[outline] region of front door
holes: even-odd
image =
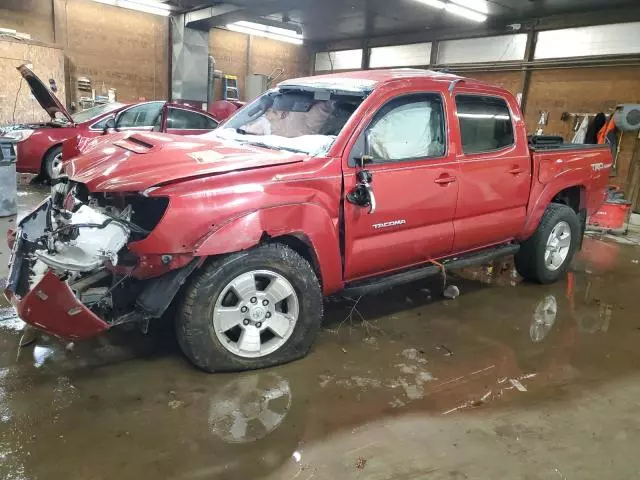
[[[521,232],[524,224],[531,183],[531,160],[523,128],[514,128],[514,119],[505,99],[495,96],[459,93],[455,97],[462,149],[460,160],[458,207],[454,224],[455,232],[454,251],[457,253],[511,240]]]
[[[345,198],[345,280],[349,281],[406,267],[448,254],[452,249],[454,236],[453,225],[458,189],[457,179],[458,167],[454,154],[448,149],[443,101],[440,93],[415,93],[392,98],[380,108],[348,154],[350,159],[344,172],[345,196],[356,188],[358,167],[355,160],[367,152],[372,158],[364,167],[373,175],[371,184],[376,204],[376,211],[369,213],[369,208],[353,204]],[[368,152],[363,151],[368,143]]]

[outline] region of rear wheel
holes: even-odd
[[[291,361],[304,356],[310,349],[321,323],[323,306],[321,290],[315,274],[308,262],[295,252],[284,245],[271,244],[222,257],[204,268],[187,289],[184,302],[177,320],[177,335],[182,350],[195,365],[206,371],[234,371],[261,368]]]
[[[47,152],[43,161],[42,170],[43,179],[47,181],[51,181],[57,177],[62,163],[62,146],[58,145]]]
[[[523,243],[515,258],[516,269],[524,278],[541,283],[552,283],[559,279],[567,271],[580,242],[580,238],[583,233],[578,216],[570,207],[560,204],[549,204],[534,235]]]

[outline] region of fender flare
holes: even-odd
[[[586,186],[573,183],[574,182],[568,182],[561,184],[547,184],[538,197],[535,203],[532,207],[526,219],[522,235],[517,239],[522,241],[527,239],[534,234],[538,226],[547,207],[558,193],[569,188],[577,187],[584,190]]]
[[[327,295],[341,289],[343,285],[339,237],[336,223],[332,219],[326,209],[316,204],[302,203],[264,208],[243,214],[228,221],[207,233],[195,246],[194,255],[203,257],[230,253],[249,249],[258,245],[265,234],[272,238],[289,235],[304,239],[310,246],[317,260],[323,292]]]

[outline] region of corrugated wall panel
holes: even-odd
[[[445,41],[440,43],[438,54],[438,64],[451,64],[485,62],[510,61],[524,60],[527,38],[527,34],[516,34],[514,35],[508,35],[479,38]]]
[[[361,69],[362,56],[363,52],[362,49],[356,49],[354,50],[348,50],[329,52],[320,52],[316,54],[315,63],[315,71],[327,71]]]
[[[571,57],[640,53],[640,21],[635,23],[615,24],[547,31],[539,32],[535,55],[535,59],[545,59]]]
[[[377,47],[371,49],[370,60],[370,67],[375,68],[405,66],[414,66],[429,65],[432,46],[432,43],[417,43],[417,44]]]

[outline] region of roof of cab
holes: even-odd
[[[339,88],[343,90],[349,89],[358,91],[367,90],[371,90],[384,83],[395,80],[416,78],[428,78],[439,81],[449,82],[463,78],[453,74],[419,69],[404,68],[400,69],[365,70],[335,73],[285,80],[278,85],[283,86],[297,86],[312,85],[316,87],[325,86],[329,88]]]

